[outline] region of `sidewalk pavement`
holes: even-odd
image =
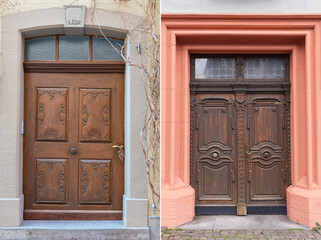
[[[276,240],[287,239],[297,240],[314,239],[321,239],[321,235],[317,231],[300,229],[280,230],[217,230],[185,230],[178,228],[176,229],[169,229],[162,231],[161,239],[164,240],[214,240],[214,239],[221,240],[258,240],[267,239],[271,240],[278,239]]]

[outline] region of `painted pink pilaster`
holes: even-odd
[[[161,68],[162,73],[161,94],[161,159],[162,196],[161,203],[161,220],[163,224],[169,227],[174,227],[178,225],[192,220],[194,216],[194,210],[195,194],[193,189],[189,184],[189,162],[182,160],[189,154],[189,136],[186,135],[186,131],[189,126],[189,109],[186,113],[184,103],[189,100],[182,96],[187,90],[185,85],[182,85],[182,79],[185,74],[182,70],[181,65],[184,54],[181,47],[176,47],[176,37],[162,24],[162,32],[163,36],[161,40],[162,61]]]
[[[189,53],[289,53],[291,57],[291,132],[291,174],[292,184],[287,190],[287,201],[288,215],[292,220],[311,227],[315,226],[316,221],[321,222],[321,106],[321,78],[320,60],[321,56],[320,29],[321,15],[231,15],[223,14],[219,15],[203,14],[162,14],[162,35],[161,124],[162,199],[161,224],[171,228],[192,220],[194,215],[195,199],[195,193],[190,184],[190,125],[189,86]]]

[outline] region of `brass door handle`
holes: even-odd
[[[122,145],[114,145],[111,147],[116,148],[123,149],[125,147]]]
[[[114,148],[118,148],[118,156],[121,161],[125,160],[124,159],[124,153],[125,155],[124,150],[124,146],[122,145],[116,145],[118,144],[111,146]]]

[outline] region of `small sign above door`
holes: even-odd
[[[63,10],[64,23],[65,35],[83,35],[84,30],[84,26],[85,12],[86,8],[85,5],[71,5],[73,6],[68,5],[64,5]]]

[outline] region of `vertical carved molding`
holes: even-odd
[[[195,181],[197,181],[193,178],[195,178],[194,173],[194,159],[195,161],[194,154],[194,119],[197,102],[196,101],[196,95],[195,93],[191,93],[190,96],[190,181],[192,186],[196,191],[197,187],[196,185],[195,187]]]
[[[42,171],[37,171],[37,192],[42,192],[44,185],[44,176]]]
[[[87,190],[88,184],[89,186],[89,181],[87,175],[88,174],[84,171],[82,171],[81,185],[82,193],[85,193]],[[85,165],[84,163],[83,166]]]
[[[105,105],[103,115],[103,120],[106,126],[110,126],[110,109],[108,105]]]
[[[38,125],[42,125],[43,123],[44,117],[45,119],[44,107],[42,103],[39,103],[38,106]]]
[[[108,204],[110,201],[110,196],[109,198],[110,192],[110,177],[109,170],[110,172],[109,168],[108,171],[104,173],[104,178],[103,180],[104,184],[104,188],[105,192],[107,195],[107,197],[105,201],[105,204]]]
[[[81,112],[82,116],[82,126],[88,125],[87,124],[89,115],[88,117],[88,115],[87,108],[85,104],[83,104],[82,107],[82,114]]]
[[[245,94],[243,93],[236,93],[235,107],[237,112],[237,151],[238,173],[239,171],[238,178],[238,194],[237,211],[237,215],[246,215],[247,213],[245,194],[245,161],[244,156],[245,152],[244,151],[244,118],[246,102],[245,99]]]
[[[291,183],[291,147],[290,122],[290,93],[288,92],[285,93],[286,97],[284,100],[284,115],[286,116],[287,134],[287,166],[288,166],[286,174],[288,175],[288,185],[292,184]]]
[[[104,108],[103,117],[104,122],[106,126],[109,126],[110,124],[110,109],[108,105],[107,104]]]
[[[65,124],[66,120],[65,122],[66,112],[66,108],[65,104],[61,104],[61,106],[59,116],[59,120],[61,125],[65,125]]]

